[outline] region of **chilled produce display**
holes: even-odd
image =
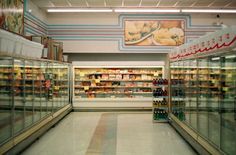
[[[88,68],[84,68],[74,67],[74,95],[75,99],[86,98],[152,98],[152,88],[153,84],[152,83],[154,78],[162,78],[162,67],[150,68]]]

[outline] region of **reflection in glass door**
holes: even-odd
[[[13,81],[13,59],[8,57],[1,57],[0,60],[0,110],[0,144],[4,142],[12,136],[12,120],[13,108],[12,91],[13,91],[12,87]]]
[[[14,65],[13,76],[9,77],[13,79],[13,86],[14,104],[14,112],[13,116],[14,120],[14,134],[18,133],[19,132],[24,129],[24,114],[25,96],[25,83],[24,76],[25,72],[24,67],[24,60],[18,59],[14,59]]]
[[[209,90],[208,107],[208,122],[209,122],[208,126],[209,130],[208,132],[209,140],[219,147],[220,145],[220,110],[219,108],[220,92],[221,85],[220,80],[221,75],[220,66],[221,66],[220,61],[220,57],[218,56],[211,56],[213,57],[208,57],[209,65],[209,81],[208,85],[210,92]]]
[[[221,97],[221,110],[222,114],[221,131],[221,149],[225,152],[229,154],[236,154],[236,139],[235,141],[236,133],[236,122],[235,118],[236,90],[236,54],[232,52],[233,53],[225,56],[222,56],[222,60],[221,73],[222,71],[221,83],[222,87],[221,92],[222,99]]]
[[[195,60],[189,60],[189,64],[190,68],[189,73],[189,82],[188,86],[189,88],[190,89],[186,90],[186,95],[190,96],[189,97],[189,104],[190,108],[189,113],[189,122],[191,127],[195,130],[197,130],[197,113],[198,111],[197,106],[198,88],[197,70],[197,61]]]
[[[201,134],[205,137],[208,137],[208,116],[208,106],[210,90],[209,87],[209,71],[207,58],[201,58],[203,59],[198,59],[198,97],[198,113],[197,117],[198,121],[198,129]]]

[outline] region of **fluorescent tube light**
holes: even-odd
[[[114,10],[110,9],[48,9],[47,12],[63,12],[67,13],[74,12],[111,12]]]
[[[220,60],[220,57],[216,57],[212,58],[213,62],[215,60]]]
[[[236,58],[236,55],[229,55],[224,57],[227,59],[229,59]]]
[[[176,12],[180,12],[180,10],[178,9],[114,9],[114,12],[144,12],[153,13],[151,12],[155,13],[157,12],[160,13],[166,13],[170,12],[171,13]]]
[[[236,13],[236,10],[222,9],[182,9],[181,12],[196,13]]]

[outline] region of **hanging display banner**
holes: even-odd
[[[225,28],[221,30],[214,33],[209,34],[193,41],[190,43],[182,45],[172,50],[172,51],[169,55],[170,60],[173,61],[184,58],[188,58],[194,56],[198,56],[204,53],[204,54],[216,51],[216,50],[219,51],[223,49],[236,47],[236,27],[232,27],[230,28]]]

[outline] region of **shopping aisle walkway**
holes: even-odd
[[[193,155],[197,154],[193,150],[170,125],[159,123],[153,124],[151,119],[152,117],[151,113],[102,113],[92,112],[88,113],[84,112],[73,112],[60,122],[56,127],[51,129],[43,136],[26,150],[22,155]]]

